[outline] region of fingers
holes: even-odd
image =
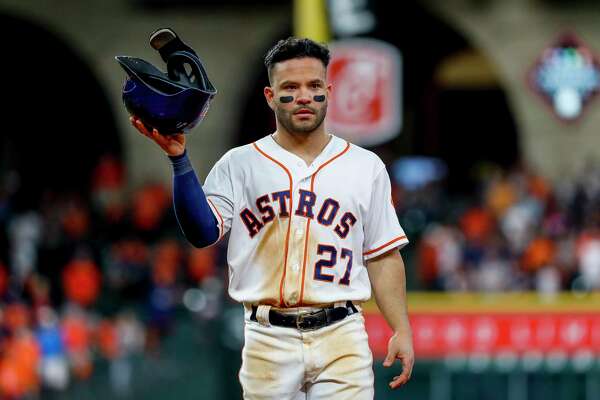
[[[388,350],[388,353],[385,358],[383,362],[383,366],[385,367],[389,367],[393,364],[396,355],[390,350]]]
[[[395,376],[393,380],[389,383],[389,387],[392,389],[396,389],[400,387],[405,384],[409,380],[410,376],[405,372],[403,371],[400,376]]]
[[[395,375],[393,379],[389,384],[390,388],[392,389],[396,389],[407,383],[410,378],[410,373],[409,375],[408,371],[403,371],[400,375],[396,376]]]
[[[164,148],[164,147],[169,145],[169,138],[166,137],[160,134],[157,129],[153,129],[149,137],[162,147]]]
[[[402,360],[402,373],[399,375],[394,377],[389,384],[391,389],[396,389],[400,387],[409,381],[411,376],[414,363],[414,357],[410,356],[402,356],[398,355],[397,358]],[[393,361],[388,363],[389,353],[383,364],[386,367],[391,365]]]
[[[154,139],[161,138],[162,142],[166,142],[167,136],[163,135],[156,129],[149,130],[140,119],[134,116],[129,117],[130,122],[139,132],[148,137]],[[185,139],[183,133],[180,133],[172,135],[170,137],[180,143],[183,143]]]
[[[391,389],[396,389],[407,383],[411,377],[413,365],[414,362],[403,358],[403,371],[399,376],[395,376],[389,385]]]
[[[164,136],[159,133],[157,129],[152,129],[152,131],[149,130],[140,119],[134,116],[130,116],[130,121],[133,126],[142,134],[147,137],[153,140],[161,146],[168,145],[168,139]]]
[[[178,143],[184,146],[185,146],[185,135],[182,133],[179,133],[172,135],[171,138]]]
[[[134,116],[130,116],[129,121],[130,119],[130,122],[139,132],[145,136],[150,137],[151,137],[151,133],[145,126],[140,119]]]
[[[129,119],[131,124],[142,134],[152,140],[157,144],[169,155],[174,156],[182,154],[185,150],[185,144],[186,141],[184,133],[178,133],[171,135],[163,135],[156,128],[150,129],[138,118],[132,115]]]

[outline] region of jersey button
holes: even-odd
[[[294,264],[293,266],[292,264],[292,269],[294,272],[298,272],[299,268],[299,265],[298,264]]]
[[[297,303],[298,297],[297,293],[292,293],[290,296],[290,300],[291,304],[293,304]]]
[[[303,236],[304,232],[302,229],[297,229],[295,232],[295,234],[297,238],[301,238]]]

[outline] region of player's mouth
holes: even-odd
[[[310,116],[315,114],[312,110],[305,108],[303,108],[299,110],[295,112],[294,111],[294,115],[303,116]]]

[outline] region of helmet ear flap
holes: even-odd
[[[196,88],[203,91],[214,92],[215,88],[210,81],[206,72],[202,64],[198,58],[186,52],[177,52],[170,55],[167,65],[167,71],[170,78],[179,82]]]
[[[192,86],[198,86],[194,83],[198,80],[197,78],[200,73],[200,71],[196,63],[189,57],[186,54],[176,53],[171,55],[167,63],[167,72],[170,79]]]

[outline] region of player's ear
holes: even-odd
[[[274,110],[274,106],[273,101],[274,93],[272,88],[268,86],[266,86],[263,91],[265,98],[269,106],[272,110]]]
[[[330,97],[332,92],[333,86],[331,83],[328,83],[326,86],[327,95],[328,99]]]

